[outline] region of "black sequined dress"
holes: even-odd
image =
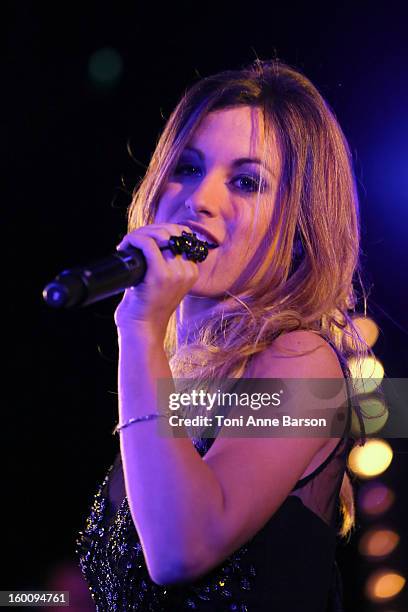
[[[351,404],[349,400],[348,418],[343,436],[326,460],[311,474],[297,482],[291,493],[273,516],[255,536],[209,573],[195,582],[167,587],[159,586],[152,581],[148,573],[141,546],[131,515],[126,495],[120,452],[116,457],[95,495],[90,514],[77,540],[77,552],[81,569],[87,581],[98,612],[144,611],[148,612],[196,610],[202,612],[339,612],[343,611],[341,577],[335,560],[336,536],[339,524],[338,499],[348,453],[353,443],[350,436]],[[210,438],[194,441],[195,449],[203,456],[215,440]],[[348,368],[339,355],[344,374],[349,375]]]

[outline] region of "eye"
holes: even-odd
[[[200,176],[201,174],[201,168],[192,164],[184,163],[180,163],[182,164],[177,165],[173,173],[174,176]]]
[[[231,180],[229,184],[234,186],[239,191],[247,193],[263,192],[267,186],[264,180],[261,180],[260,176],[254,175],[246,174],[244,175],[240,175]],[[202,177],[203,171],[200,166],[189,163],[179,163],[176,167],[173,173],[173,177],[185,177],[190,178]]]
[[[266,187],[266,183],[257,176],[249,175],[240,175],[232,180],[231,184],[235,185],[238,181],[238,189],[245,192],[249,193],[253,193],[259,191],[263,192]]]

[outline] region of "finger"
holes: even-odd
[[[166,263],[154,237],[144,235],[140,234],[134,234],[126,241],[125,246],[118,245],[117,249],[122,250],[130,245],[140,249],[143,253],[145,257],[148,269],[153,271],[158,280],[161,278],[165,278],[168,274],[168,270],[166,270]]]
[[[171,259],[169,258],[166,263],[170,274],[173,279],[183,280],[190,284],[191,280],[197,280],[199,276],[199,268],[197,263],[191,260],[187,259],[184,253],[180,256],[173,256]]]
[[[187,254],[182,252],[181,256],[177,257],[172,261],[171,265],[174,266],[178,264],[181,270],[181,273],[191,278],[198,278],[199,274],[199,263],[193,260],[187,258]]]
[[[187,226],[182,224],[174,223],[162,223],[158,224],[149,224],[138,229],[144,230],[148,230],[156,228],[161,229],[167,230],[169,233],[169,235],[181,235],[181,232],[184,231],[188,233],[192,233],[192,230]]]
[[[176,256],[171,249],[169,245],[169,239],[170,237],[166,231],[155,230],[151,230],[148,232],[129,233],[116,247],[116,251],[123,251],[130,247],[139,248],[139,243],[138,241],[140,237],[148,237],[154,240],[161,253],[164,260],[168,261],[175,258]]]
[[[143,227],[128,233],[116,247],[117,250],[123,250],[130,246],[137,246],[136,242],[139,236],[144,236],[154,238],[159,248],[167,245],[169,238],[169,233],[165,229],[157,228],[151,228]]]
[[[129,232],[117,246],[117,250],[123,250],[128,246],[132,246],[132,237],[138,235],[147,235],[153,237],[157,240],[159,247],[167,246],[169,240],[172,235],[181,236],[182,232],[192,233],[190,229],[186,225],[170,224],[150,224]]]
[[[159,276],[163,280],[174,274],[178,277],[182,277],[195,278],[198,274],[198,264],[192,260],[187,259],[187,256],[184,252],[181,257],[174,254],[169,250],[161,251],[154,236],[142,235],[142,233],[129,235],[129,244],[142,250],[146,259],[148,269],[155,269],[155,275]]]

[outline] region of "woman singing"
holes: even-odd
[[[359,222],[358,203],[349,147],[332,111],[314,86],[302,73],[279,61],[256,61],[253,65],[202,79],[185,93],[167,123],[144,178],[136,190],[129,211],[129,232],[117,248],[141,248],[149,265],[143,283],[126,290],[115,314],[119,346],[119,453],[98,490],[87,522],[77,541],[80,563],[98,611],[159,610],[318,612],[341,609],[341,581],[335,561],[336,535],[347,536],[354,523],[353,494],[346,470],[346,457],[354,442],[350,434],[351,401],[341,433],[334,437],[228,437],[196,438],[158,434],[158,424],[164,422],[157,411],[157,380],[187,377],[209,383],[214,379],[348,379],[347,359],[351,352],[361,358],[369,349],[354,328],[350,314],[357,304],[353,281],[359,265]],[[181,236],[184,231],[206,241],[210,251],[205,261],[197,262],[166,248],[171,236]]]

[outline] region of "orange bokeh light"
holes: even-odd
[[[376,602],[389,600],[397,596],[401,592],[405,585],[406,581],[402,575],[392,570],[386,569],[375,571],[368,579],[366,585],[366,595],[371,601]]]
[[[359,543],[359,552],[365,556],[375,558],[380,557],[384,557],[391,553],[397,546],[400,540],[399,536],[395,531],[388,529],[371,529],[362,536]]]

